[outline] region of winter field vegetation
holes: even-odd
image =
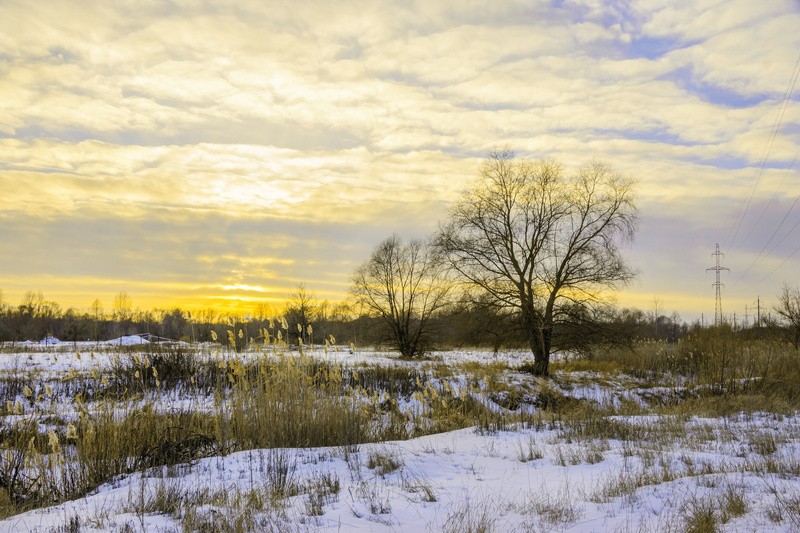
[[[408,360],[392,352],[339,345],[328,336],[324,343],[287,345],[288,328],[276,323],[261,340],[243,343],[233,326],[219,342],[158,344],[127,337],[109,343],[5,344],[0,359],[0,531],[787,531],[800,529],[800,360],[794,345],[764,330],[698,329],[674,341],[635,340],[627,346],[597,344],[580,355],[555,354],[548,379],[531,373],[530,352],[454,349]]]

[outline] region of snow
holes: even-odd
[[[639,428],[675,427],[686,433],[669,446],[644,438],[636,442],[612,439],[587,442],[574,440],[556,423],[528,427],[520,425],[490,434],[469,428],[402,441],[365,444],[349,450],[343,447],[246,451],[140,472],[116,480],[77,500],[0,520],[0,532],[52,531],[77,516],[81,531],[181,531],[181,519],[140,509],[159,492],[172,491],[202,500],[200,494],[218,494],[215,501],[202,502],[194,509],[196,520],[226,520],[231,523],[238,516],[254,517],[255,530],[295,531],[463,531],[476,524],[488,525],[492,531],[578,531],[582,532],[682,530],[692,515],[708,506],[721,517],[728,494],[740,494],[747,502],[745,513],[728,515],[720,527],[725,531],[787,531],[800,527],[797,516],[786,510],[800,501],[799,466],[793,475],[770,472],[769,461],[800,465],[800,415],[753,414],[722,418],[674,417],[651,415],[610,417],[613,422]],[[35,371],[39,377],[56,377],[71,370],[84,373],[110,368],[117,353],[82,346],[77,354],[32,352],[0,355],[0,374],[17,375]],[[288,497],[282,505],[258,511],[236,500],[244,494],[269,492],[271,457],[288,458],[293,483],[304,489]],[[622,397],[638,399],[645,393],[620,381],[590,383],[576,375],[576,385],[562,387],[562,392],[573,397],[612,402]],[[466,360],[483,362],[504,361],[516,364],[528,355],[511,352],[498,355],[483,352],[455,351],[434,354],[435,363],[452,365]],[[410,364],[382,352],[336,350],[316,355],[347,364]],[[308,488],[335,481],[339,490],[321,495],[317,515]],[[774,439],[776,450],[767,454],[753,449],[754,435]],[[370,457],[389,457],[398,467],[391,472],[369,467]],[[173,406],[196,401],[174,396],[160,400]],[[219,357],[219,353],[205,348],[203,357]],[[453,383],[463,382],[463,376],[456,376]]]
[[[129,335],[106,341],[106,344],[114,346],[114,345],[121,346],[131,346],[136,345],[149,344],[149,341],[143,337],[139,335]]]
[[[95,342],[93,341],[64,341],[52,336],[47,336],[39,341],[33,341],[27,340],[16,344],[20,346],[27,346],[33,348],[40,346],[43,347],[52,347],[70,349],[80,348],[81,349],[95,349],[103,347],[147,345],[151,343],[150,337],[153,336],[146,334],[140,335],[127,335],[104,341]],[[12,343],[4,343],[8,346]]]
[[[496,531],[562,530],[567,531],[660,530],[678,521],[687,503],[708,497],[719,503],[718,492],[730,486],[746,490],[752,510],[744,516],[731,519],[726,525],[725,531],[785,531],[785,526],[771,523],[762,515],[769,510],[770,482],[788,494],[799,492],[794,480],[773,479],[752,473],[719,473],[687,475],[669,482],[641,487],[630,496],[598,501],[593,493],[601,493],[603,485],[641,467],[614,444],[600,463],[559,466],[547,452],[554,447],[552,431],[527,429],[480,435],[471,428],[399,442],[362,445],[347,461],[337,448],[296,449],[286,450],[296,459],[296,480],[301,486],[324,475],[341,482],[339,493],[323,506],[323,515],[308,517],[304,495],[291,497],[281,519],[319,531],[437,531],[471,517],[474,521],[486,514]],[[0,531],[47,531],[74,515],[91,519],[101,526],[92,528],[90,519],[81,531],[101,531],[129,526],[134,531],[180,531],[180,523],[170,516],[130,512],[133,501],[145,499],[166,486],[194,492],[205,490],[229,494],[264,489],[264,463],[269,450],[254,450],[200,460],[171,470],[166,468],[129,476],[99,489],[91,496],[46,509],[33,511],[0,522]],[[396,471],[381,475],[365,465],[370,452],[393,456],[401,465]],[[548,450],[543,459],[521,462],[519,453],[532,441]],[[707,454],[707,461],[722,463],[730,458],[721,453]]]

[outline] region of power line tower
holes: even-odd
[[[716,290],[715,321],[716,326],[720,325],[723,319],[722,310],[721,288],[725,285],[721,283],[720,276],[722,271],[730,271],[730,269],[720,265],[721,259],[725,255],[719,250],[719,246],[717,243],[715,252],[711,254],[715,259],[715,266],[706,269],[706,271],[714,271],[716,275],[716,281],[712,285]]]
[[[761,326],[761,310],[762,308],[760,304],[760,296],[757,297],[756,308],[757,312],[756,316],[756,320],[755,324],[757,328]]]

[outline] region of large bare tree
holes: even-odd
[[[628,282],[635,275],[621,257],[620,244],[633,238],[637,225],[637,210],[634,203],[634,180],[620,175],[603,163],[593,162],[568,175],[561,164],[550,161],[534,161],[516,158],[511,151],[493,151],[481,167],[478,178],[453,206],[435,241],[451,267],[466,281],[486,293],[499,305],[515,309],[525,331],[534,357],[534,374],[548,376],[554,329],[562,318],[578,305],[587,305],[603,301],[605,292]]]
[[[351,291],[355,301],[371,314],[381,317],[390,330],[393,338],[402,356],[410,358],[421,354],[421,342],[429,330],[431,317],[448,303],[448,295],[451,286],[443,276],[443,268],[426,242],[415,240],[404,243],[396,234],[379,243],[370,258],[355,271]]]

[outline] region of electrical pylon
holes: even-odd
[[[721,271],[730,271],[730,269],[720,265],[721,258],[725,255],[719,250],[719,246],[717,243],[715,252],[711,254],[715,259],[715,266],[705,269],[708,271],[710,270],[715,272],[716,276],[716,281],[712,285],[716,290],[715,319],[715,325],[717,326],[721,324],[723,318],[722,313],[722,309],[721,288],[725,285],[721,283],[720,278]]]

